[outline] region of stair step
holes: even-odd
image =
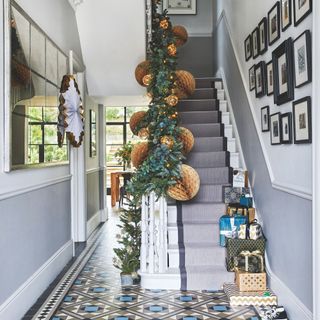
[[[219,244],[219,222],[205,221],[191,222],[185,222],[184,221],[182,225],[178,225],[178,229],[181,228],[183,229],[183,238],[184,244],[191,243],[211,243],[217,245]]]
[[[228,141],[227,138],[221,137],[196,137],[195,140],[194,146],[192,150],[192,152],[215,152],[223,151],[227,150],[227,145]]]
[[[233,137],[233,126],[231,125],[224,125],[224,136],[228,138],[228,139],[232,139]]]
[[[183,126],[187,128],[192,132],[194,137],[223,137],[224,135],[224,125],[219,123],[199,124],[191,124],[187,123],[183,125]]]
[[[216,98],[219,100],[225,100],[225,93],[224,89],[217,89],[217,93]]]
[[[215,91],[214,88],[198,88],[200,89],[196,89],[193,94],[188,98],[190,99],[213,99],[215,95]]]
[[[230,166],[235,169],[239,169],[240,167],[240,157],[239,153],[235,152],[231,152],[233,153],[230,153]]]
[[[220,168],[197,168],[196,172],[197,171],[199,175],[201,183],[201,185],[208,184],[218,184],[223,185],[228,184],[231,182],[232,176],[232,169],[228,167],[222,167]]]
[[[227,140],[227,150],[230,152],[236,152],[236,139],[234,138],[230,138],[228,139]]]
[[[228,112],[221,112],[221,123],[223,123],[225,125],[230,125],[230,113]]]
[[[219,100],[219,111],[224,112],[228,112],[228,105],[226,100]]]
[[[186,163],[194,168],[207,167],[213,167],[211,168],[229,166],[230,159],[230,155],[229,153],[225,151],[215,152],[195,152],[193,151],[187,156]]]
[[[210,203],[219,203],[223,201],[224,200],[223,195],[223,188],[224,186],[220,184],[200,184],[200,189],[198,193],[190,202],[191,203],[197,203],[201,204]]]
[[[191,111],[187,112],[180,112],[179,115],[181,121],[181,125],[189,123],[196,124],[219,123],[221,120],[221,115],[220,111]]]
[[[202,100],[180,100],[177,106],[179,112],[196,111],[218,111],[219,109],[219,101],[215,99],[204,99]]]
[[[196,88],[213,88],[215,83],[218,82],[222,83],[222,80],[218,78],[213,77],[209,77],[207,78],[195,78],[196,84]]]
[[[138,272],[141,277],[141,287],[145,288],[146,289],[151,289],[157,290],[161,289],[168,290],[180,290],[181,286],[181,280],[180,269],[178,268],[168,268],[165,273],[147,273]]]

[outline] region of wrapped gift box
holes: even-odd
[[[260,306],[277,305],[277,297],[271,290],[267,288],[268,289],[264,291],[250,292],[240,292],[236,284],[226,283],[223,286],[225,292],[230,302],[230,306],[247,306],[251,305],[256,306]]]
[[[240,203],[240,199],[242,195],[249,194],[250,194],[250,189],[248,188],[243,188],[225,187],[224,190],[224,201],[226,204],[233,203]]]
[[[253,204],[253,198],[249,196],[243,195],[240,198],[240,203],[243,207],[244,206],[248,208],[251,208]]]
[[[233,187],[246,188],[248,187],[248,172],[244,170],[243,170],[235,169],[237,170],[233,170],[233,183],[232,185]]]
[[[260,306],[256,307],[256,310],[261,318],[261,320],[267,320],[271,319],[278,320],[289,320],[286,312],[283,306],[279,306],[273,305],[275,306]]]
[[[265,244],[266,240],[267,239],[263,238],[257,240],[245,239],[236,239],[226,238],[226,264],[227,270],[231,272],[234,271],[234,258],[238,256],[242,251],[254,251],[259,250],[264,256],[265,252]]]
[[[266,286],[267,279],[266,274],[265,272],[257,273],[244,272],[239,270],[238,269],[235,273],[236,283],[239,289],[239,291],[243,292],[249,292],[266,291],[267,287]]]
[[[236,215],[232,217],[228,215],[225,215],[220,218],[219,227],[220,225],[220,245],[225,247],[226,243],[226,238],[231,238],[236,237],[239,230],[239,226],[245,224],[246,226],[247,222],[247,218],[246,216]]]
[[[251,252],[249,251],[242,251],[238,256],[234,258],[234,265],[235,269],[240,271],[254,273],[259,273],[264,272],[265,267],[263,266],[265,265],[264,260],[264,256],[259,250]]]

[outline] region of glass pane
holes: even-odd
[[[111,146],[107,146],[106,148],[107,156],[106,161],[107,159],[107,167],[118,167],[122,168],[122,167],[118,162],[115,156],[113,155],[117,152],[118,148],[120,148],[123,146],[121,145],[113,145]]]
[[[42,134],[41,125],[30,125],[29,128],[29,139],[28,144],[42,144]]]
[[[109,144],[118,144],[122,145],[124,143],[123,138],[123,125],[107,125],[106,128],[106,143]]]
[[[46,82],[46,101],[45,106],[48,107],[55,107],[57,108],[59,104],[58,101],[58,90],[56,86],[54,86],[48,82]]]
[[[124,122],[124,107],[107,107],[106,110],[106,122]]]
[[[129,124],[125,125],[127,126],[127,137],[126,141],[128,142],[130,141],[135,143],[140,141],[144,141],[147,139],[142,139],[138,136],[133,134],[130,128],[130,125]]]
[[[64,75],[68,74],[67,63],[67,57],[59,51],[58,52],[58,86],[60,87],[62,79]]]
[[[35,164],[39,163],[39,146],[35,145],[37,146],[29,146],[28,149],[28,164]]]
[[[45,104],[45,91],[46,83],[44,79],[40,77],[33,73],[32,74],[32,81],[34,89],[34,96],[36,97],[32,98],[32,100],[31,105],[44,106]]]
[[[126,107],[127,117],[127,121],[128,123],[133,113],[140,111],[146,111],[148,110],[148,106],[136,106],[134,107]]]
[[[42,107],[29,107],[28,110],[28,114],[29,122],[42,122]]]
[[[52,122],[56,123],[57,122],[58,114],[58,108],[56,107],[48,107],[44,108],[44,121],[47,122]]]
[[[44,161],[47,162],[53,162],[66,161],[68,160],[68,156],[67,147],[65,144],[62,148],[60,148],[56,145],[50,145],[44,147]]]
[[[57,129],[56,125],[45,125],[44,128],[44,143],[47,144],[57,144]]]
[[[58,84],[58,52],[57,48],[53,45],[51,41],[47,40],[46,41],[46,78],[55,84]]]
[[[43,76],[45,76],[45,37],[43,33],[38,30],[38,29],[31,25],[31,69],[32,69],[38,73]]]

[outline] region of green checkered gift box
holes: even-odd
[[[226,266],[228,271],[231,272],[235,271],[234,268],[234,258],[238,256],[242,251],[254,251],[259,250],[264,257],[266,240],[265,238],[261,238],[256,240],[248,239],[237,239],[227,238],[226,241]]]

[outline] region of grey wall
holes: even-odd
[[[272,187],[262,149],[253,119],[248,100],[231,42],[224,20],[223,19],[213,36],[215,62],[214,62],[215,70],[223,67],[224,71],[243,150],[245,159],[249,172],[250,181],[254,182],[253,191],[257,208],[263,220],[265,234],[267,238],[267,251],[273,273],[312,311],[312,202],[284,192],[278,191]],[[286,307],[290,310],[290,304]]]
[[[0,296],[0,305],[42,265],[58,250],[66,243],[70,240],[70,207],[69,203],[70,195],[70,182],[64,182],[8,199],[0,201],[0,215],[1,219],[0,228],[0,281],[1,285]]]
[[[87,221],[95,215],[100,209],[100,192],[99,188],[100,184],[100,180],[99,171],[96,171],[91,173],[87,173]]]

